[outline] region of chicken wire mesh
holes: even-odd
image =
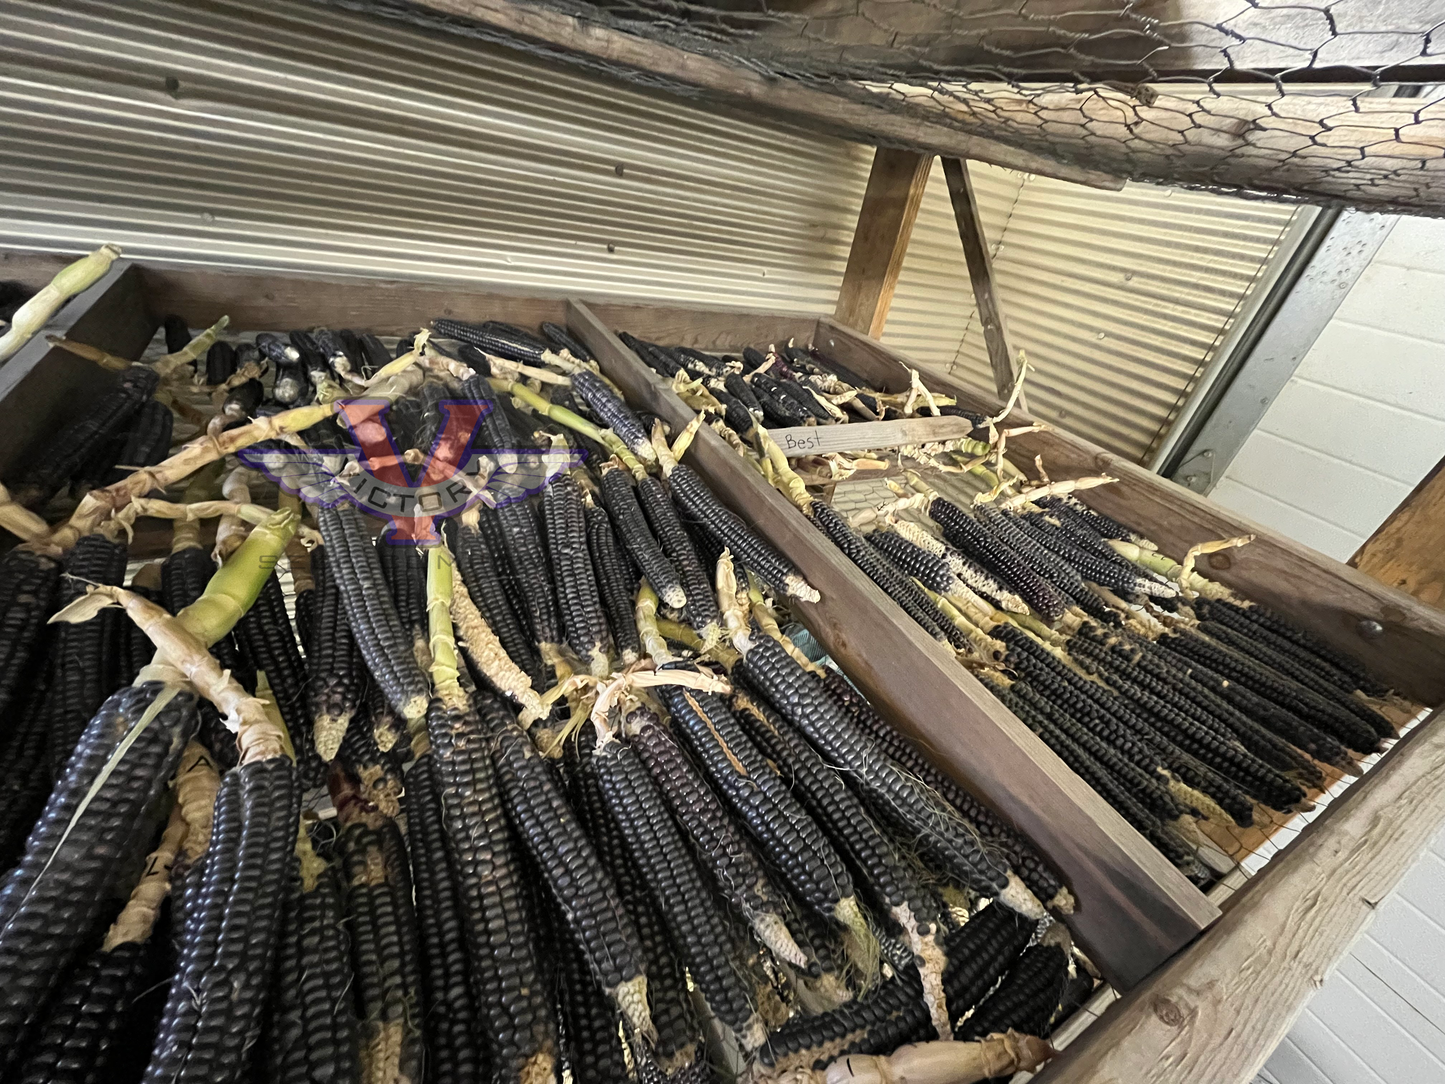
[[[687,55],[721,61],[742,83],[763,75],[776,91],[776,102],[750,92],[753,103],[797,112],[799,87],[849,101],[841,126],[872,141],[952,154],[960,134],[977,142],[969,156],[1018,167],[1021,154],[1036,159],[1039,172],[1090,179],[1124,178],[1405,213],[1445,214],[1445,67],[1442,63],[1445,5],[1436,0],[933,0],[511,0],[418,0],[322,0],[556,55],[566,55],[631,79],[692,93],[728,94],[716,68],[708,78],[688,76]]]

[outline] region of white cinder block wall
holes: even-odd
[[[1445,454],[1445,220],[1401,218],[1287,384],[1209,495],[1215,500],[1338,559],[1346,561]]]
[[[1210,497],[1337,559],[1347,560],[1445,453],[1445,221],[1401,218]],[[1445,1081],[1445,837],[1445,832],[1381,908],[1366,935],[1325,982],[1260,1077],[1267,1084],[1421,1084]]]

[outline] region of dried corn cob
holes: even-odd
[[[737,561],[775,588],[804,601],[816,601],[819,596],[792,564],[755,533],[735,515],[724,507],[699,476],[683,463],[673,466],[668,476],[673,498],[680,510],[701,523],[705,529],[731,551]]]
[[[814,501],[811,513],[814,522],[841,552],[897,603],[911,618],[933,638],[943,641],[950,640],[944,626],[952,624],[927,597],[920,592],[899,569],[889,563],[881,552],[872,546],[848,524],[832,507],[821,501]]]
[[[207,353],[205,367],[205,383],[213,387],[224,383],[237,369],[237,350],[227,341],[218,341],[211,346]]]
[[[634,861],[668,923],[674,944],[712,1012],[733,1031],[746,1050],[757,1049],[765,1033],[729,958],[726,928],[683,837],[669,815],[661,795],[636,752],[620,741],[602,738],[594,751],[593,761],[607,806],[623,833]]]
[[[352,725],[347,727],[337,758],[360,783],[363,796],[381,812],[394,818],[400,814],[400,802],[404,789],[403,768],[409,748],[405,740],[406,728],[374,684],[368,680],[365,686],[364,707]],[[383,751],[377,738],[378,733],[386,733],[392,743]]]
[[[456,864],[478,1004],[489,1035],[493,1079],[501,1084],[544,1084],[553,1080],[557,1054],[556,1022],[550,1002],[540,984],[532,924],[526,910],[513,839],[506,820],[490,752],[491,740],[475,713],[465,705],[448,706],[438,699],[434,700],[426,722],[452,854]]]
[[[939,553],[932,553],[913,543],[900,532],[879,530],[867,536],[869,542],[903,571],[915,578],[931,590],[947,595],[957,593],[963,585],[942,553],[942,544]]]
[[[568,1074],[579,1084],[602,1084],[630,1079],[630,1074],[619,1027],[621,1017],[592,974],[585,951],[568,930],[561,912],[551,900],[544,900],[539,910],[548,923],[548,943],[556,946],[557,963],[555,976],[562,1024],[562,1048]]]
[[[43,1005],[95,921],[122,850],[137,824],[161,793],[196,723],[196,695],[154,681],[119,691],[102,705],[86,728],[27,841],[24,856],[0,888],[0,973],[7,979],[0,989],[0,1065],[8,1066],[18,1053],[21,1034]]]
[[[1228,624],[1240,631],[1248,630],[1264,642],[1280,650],[1285,650],[1281,642],[1292,644],[1298,649],[1295,658],[1329,676],[1332,671],[1345,677],[1340,683],[1347,688],[1357,688],[1372,697],[1385,697],[1389,689],[1375,679],[1356,661],[1342,654],[1262,605],[1226,599],[1202,600],[1201,616]]]
[[[997,851],[1018,874],[1031,891],[1052,910],[1072,911],[1072,897],[1033,847],[985,806],[938,769],[896,730],[886,722],[841,673],[828,667],[822,676],[822,683],[832,697],[848,711],[857,724],[877,742],[881,751],[936,792],[975,828],[985,845]]]
[[[582,369],[572,373],[572,388],[591,409],[623,442],[644,463],[655,462],[656,453],[640,420],[601,377],[589,370]]]
[[[590,351],[574,336],[564,327],[558,324],[550,322],[543,322],[539,329],[543,335],[554,348],[560,351],[565,350],[573,356],[577,361],[585,362],[594,360]]]
[[[352,939],[352,963],[361,1018],[360,1047],[361,1077],[365,1083],[420,1081],[424,1047],[421,1026],[421,952],[405,845],[396,823],[365,801],[356,783],[347,779],[344,770],[333,766],[328,781],[340,826],[336,847],[341,866],[345,907]]]
[[[106,698],[120,686],[125,664],[123,653],[124,620],[121,614],[111,611],[83,624],[63,624],[56,632],[50,655],[54,667],[47,709],[49,779],[57,778],[85,728]],[[94,534],[81,539],[67,557],[58,601],[61,607],[84,595],[88,584],[120,585],[124,580],[127,551],[125,544]]]
[[[246,1075],[247,1059],[241,1055],[256,1043],[276,948],[286,880],[292,870],[288,858],[295,844],[300,795],[294,765],[284,755],[244,762],[226,776],[216,802],[216,814],[200,892],[188,905],[180,959],[145,1078],[146,1084],[188,1081],[238,1081]]]
[[[1041,576],[1007,545],[961,508],[942,498],[935,498],[929,505],[929,514],[943,529],[947,539],[980,564],[991,574],[1000,578],[1048,621],[1057,621],[1067,609],[1068,601],[1056,587]]]
[[[648,985],[653,1020],[658,1036],[650,1052],[664,1073],[670,1074],[693,1063],[702,1048],[701,1028],[694,1014],[679,956],[672,945],[663,916],[631,858],[622,831],[607,808],[593,760],[593,742],[582,741],[570,746],[580,754],[572,779],[572,804],[602,863],[618,888],[619,896],[636,929]]]
[[[447,846],[447,837],[432,757],[429,751],[421,754],[408,774],[405,801],[408,839],[416,894],[416,913],[420,932],[428,1078],[440,1084],[461,1084],[478,1079],[483,1067],[483,1047],[476,1033],[478,1018],[465,931],[465,910],[460,897],[460,887]]]
[[[509,576],[504,553],[482,529],[480,510],[474,509],[463,514],[449,536],[458,567],[468,593],[512,660],[529,676],[534,687],[544,689],[546,682],[541,660],[526,625],[509,598],[505,580]]]
[[[1320,695],[1264,665],[1192,630],[1180,629],[1160,637],[1157,643],[1172,653],[1205,665],[1227,679],[1241,684],[1334,737],[1359,754],[1378,752],[1381,736],[1351,713],[1335,705]]]
[[[686,598],[686,615],[689,624],[709,648],[721,635],[720,615],[711,588],[710,577],[703,567],[698,553],[682,524],[670,497],[661,481],[650,475],[637,480],[637,495],[648,522],[663,552],[677,570]]]
[[[383,577],[390,592],[404,633],[409,637],[410,647],[419,669],[424,673],[430,669],[430,651],[428,645],[426,602],[426,560],[416,544],[391,537],[385,532],[376,540],[376,548]]]
[[[712,792],[666,728],[649,712],[635,711],[627,718],[626,741],[638,753],[680,827],[686,832],[694,851],[708,868],[720,892],[747,917],[757,937],[779,960],[805,970],[811,965],[805,953],[797,946],[784,918],[785,904],[770,881],[758,855],[736,827],[717,796]]]
[[[44,1024],[33,1038],[15,1078],[28,1084],[50,1084],[63,1081],[90,1082],[125,1074],[130,1067],[117,1064],[124,1044],[120,1042],[122,1026],[137,1023],[128,1019],[132,1005],[158,969],[151,934],[170,885],[171,869],[188,827],[179,807],[172,811],[157,848],[147,858],[145,868],[126,905],[101,944],[67,978],[47,1012]]]
[[[319,785],[324,777],[322,761],[317,752],[307,705],[307,671],[285,604],[284,593],[277,576],[273,574],[267,580],[255,604],[236,624],[235,633],[237,641],[249,663],[265,675],[295,748],[301,780],[307,787]]]
[[[307,677],[306,698],[316,752],[324,762],[335,758],[350,724],[360,708],[366,685],[366,676],[356,642],[348,625],[341,591],[327,563],[323,560],[313,565],[317,585],[308,593],[317,597],[315,613],[306,646]],[[298,595],[297,609],[298,623],[301,611]]]
[[[872,955],[872,939],[862,918],[846,866],[817,823],[806,813],[788,788],[745,734],[725,704],[715,695],[664,684],[658,691],[679,733],[715,789],[733,809],[788,887],[814,912],[840,923],[855,939],[858,956],[866,962]]]
[[[636,1032],[650,1040],[655,1035],[647,1008],[646,977],[640,966],[636,934],[590,842],[585,837],[551,767],[500,700],[484,696],[477,708],[494,739],[497,774],[511,824],[545,877],[572,930],[586,950],[595,975]]]
[[[636,662],[642,653],[633,611],[633,602],[637,581],[614,531],[607,510],[589,501],[585,510],[587,540],[600,595],[605,608],[614,643],[624,667]]]
[[[39,508],[46,504],[112,435],[122,432],[157,388],[159,379],[155,371],[146,366],[135,365],[121,372],[116,383],[88,412],[56,434],[29,467],[21,482],[14,488],[14,500],[28,508]]]
[[[1029,1035],[1045,1035],[1068,982],[1068,950],[1050,939],[1025,949],[995,990],[961,1022],[955,1037],[966,1042],[1010,1029]]]
[[[1042,907],[1013,872],[985,851],[974,832],[936,795],[897,769],[823,689],[772,637],[757,636],[736,645],[744,652],[743,671],[794,726],[801,730],[831,765],[848,773],[878,813],[918,837],[921,844],[944,863],[950,874],[987,897],[999,896],[1008,905],[1033,917],[1042,917]]]
[[[174,415],[170,407],[154,399],[148,399],[140,406],[120,447],[119,455],[105,475],[97,480],[98,484],[109,485],[119,481],[134,470],[153,466],[166,458],[170,450],[173,431]]]
[[[543,492],[547,545],[558,587],[558,596],[568,643],[594,676],[602,677],[611,671],[610,659],[614,648],[587,545],[586,518],[580,490],[575,481],[564,475],[554,480]]]
[[[358,1065],[357,1023],[353,1009],[354,981],[346,919],[337,867],[318,856],[303,826],[297,842],[295,865],[283,914],[271,995],[269,1033],[264,1043],[267,1079],[278,1084],[321,1084],[356,1080]]]
[[[15,727],[10,712],[31,673],[29,668],[41,658],[44,637],[43,626],[55,596],[61,568],[60,562],[53,558],[19,549],[13,549],[0,558],[0,721],[0,747]]]
[[[816,1016],[797,1016],[771,1035],[759,1059],[778,1073],[797,1068],[813,1068],[850,1053],[884,1053],[917,1038],[929,1022],[916,975],[909,972],[885,982],[872,997],[851,1002],[834,1011]],[[945,940],[949,963],[943,977],[950,1010],[955,1019],[979,1001],[1020,953],[1033,934],[1034,925],[1008,909],[990,905]]]
[[[602,466],[601,491],[613,524],[631,557],[663,602],[674,609],[681,609],[689,602],[675,566],[663,551],[647,525],[632,482],[625,470],[611,464]]]
[[[799,793],[805,806],[824,828],[861,875],[860,883],[886,910],[905,934],[922,984],[922,994],[938,1037],[945,1038],[952,1034],[941,980],[945,960],[938,938],[938,909],[913,878],[839,773],[832,770],[806,740],[755,693],[737,688],[731,700],[736,717]]]
[[[408,720],[420,719],[426,712],[429,683],[417,664],[409,632],[404,630],[391,596],[385,587],[379,556],[370,539],[360,512],[347,504],[330,509],[313,508],[327,548],[329,569],[340,588],[348,623],[370,672],[390,703]]]

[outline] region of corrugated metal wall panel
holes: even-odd
[[[1286,206],[1137,184],[1108,192],[971,164],[993,253],[995,275],[1014,350],[1023,349],[1036,370],[1026,391],[1034,414],[1141,461],[1206,365],[1295,213]],[[981,331],[976,321],[946,187],[937,175],[931,178],[884,338],[906,351],[917,342],[919,360],[959,372],[988,388],[993,384]]]
[[[124,3],[6,0],[0,17],[0,246],[80,249],[113,239],[135,256],[261,266],[338,270],[831,312],[871,160],[871,149],[796,128],[705,108],[507,50],[285,0],[140,0]]]

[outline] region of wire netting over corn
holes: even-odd
[[[557,46],[521,41],[505,29],[508,11],[478,11],[471,22],[437,0],[327,0],[333,3],[582,62],[630,79],[696,95],[710,90],[813,116],[836,118],[837,129],[874,143],[904,145],[1072,179],[1124,178],[1418,213],[1445,214],[1444,71],[1432,5],[1381,4],[1366,0],[1108,0],[1082,5],[1060,0],[776,0],[689,2],[682,0],[523,0],[515,6],[574,17],[581,25],[554,23]],[[610,58],[641,55],[628,38],[645,38],[665,51],[627,64]],[[699,74],[685,54],[698,54],[732,67]],[[657,73],[679,71],[682,83]],[[762,86],[757,76],[783,80]]]

